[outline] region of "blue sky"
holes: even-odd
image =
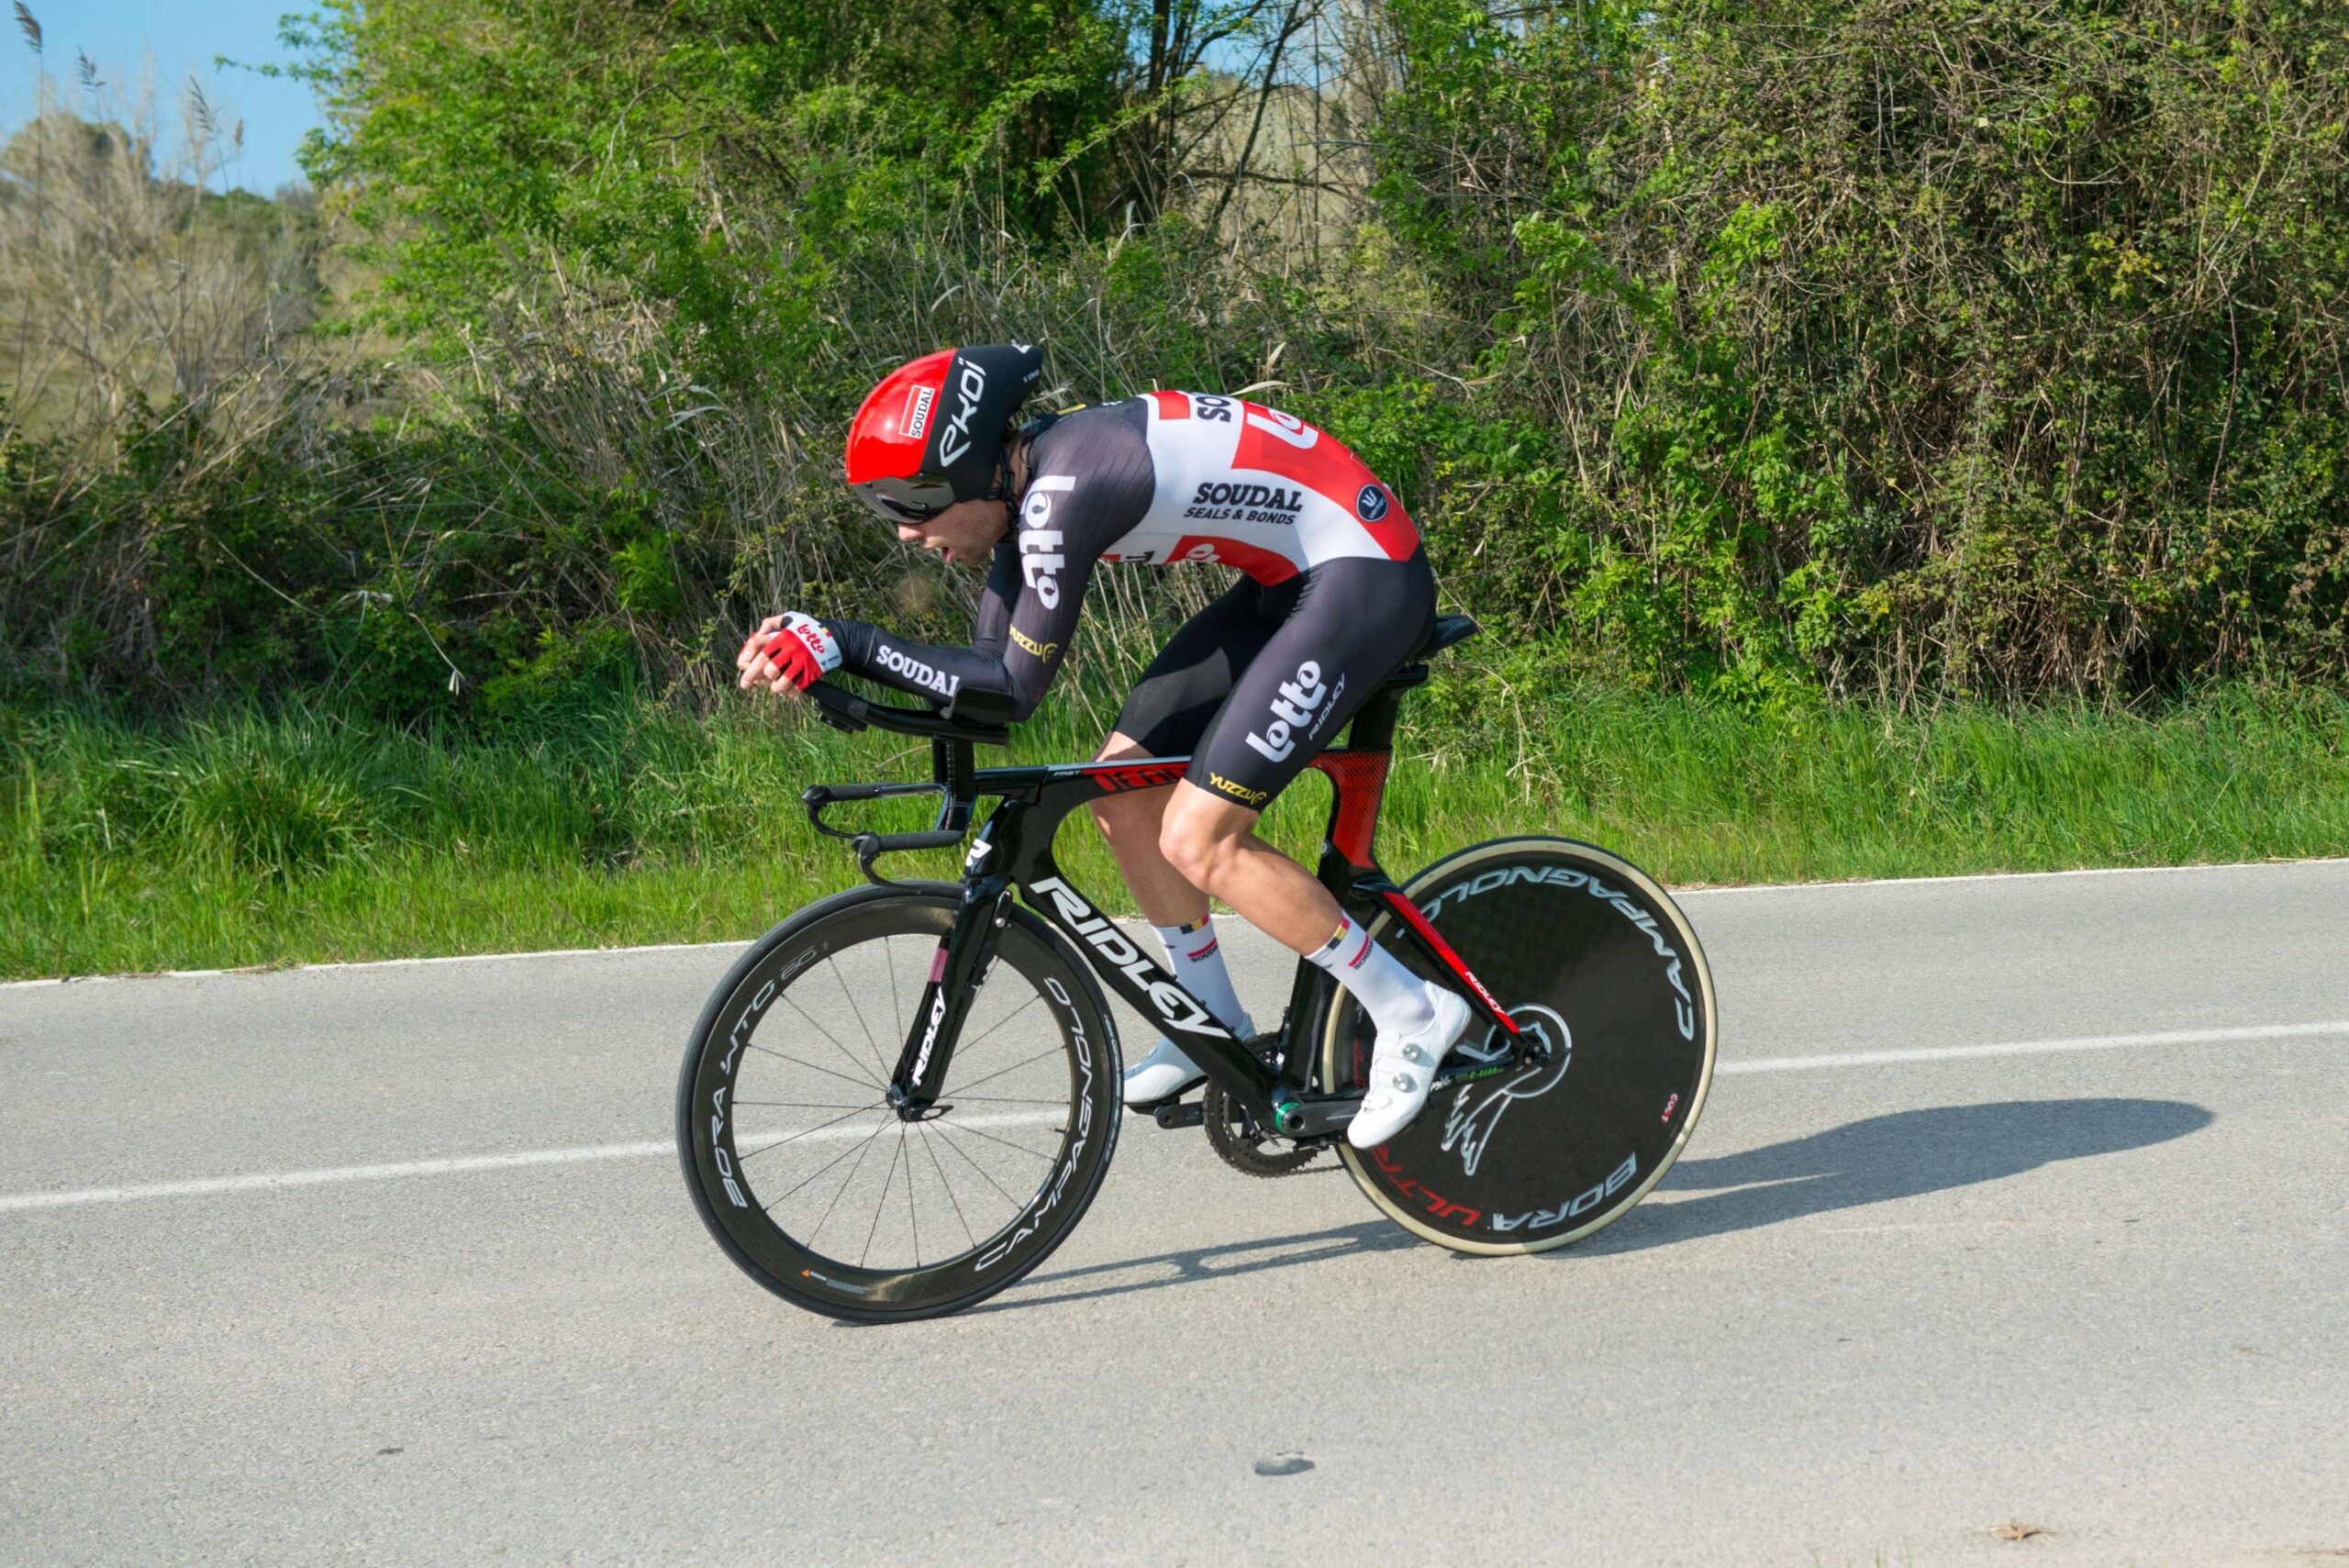
[[[252,62],[284,61],[287,55],[276,37],[279,17],[290,10],[313,8],[300,0],[214,0],[201,5],[186,0],[25,0],[44,30],[48,72],[69,107],[82,107],[73,59],[77,50],[87,54],[115,90],[124,92],[150,75],[169,111],[162,118],[166,128],[178,125],[177,104],[192,73],[224,124],[240,117],[246,124],[245,152],[226,172],[227,183],[266,194],[300,175],[293,155],[305,132],[319,121],[310,90],[303,84],[213,66],[215,55]],[[12,128],[30,117],[34,105],[35,61],[9,15],[0,11],[6,30],[0,38],[0,123]]]

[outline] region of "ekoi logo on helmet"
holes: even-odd
[[[920,522],[957,501],[985,497],[997,486],[1000,450],[1010,420],[1041,373],[1042,355],[1030,345],[996,344],[940,350],[900,366],[871,391],[852,421],[844,458],[844,477],[861,501],[892,524]]]
[[[975,357],[959,356],[959,371],[954,388],[959,401],[956,413],[939,435],[939,458],[941,464],[952,465],[960,461],[971,449],[971,420],[977,412],[986,389],[986,371]]]

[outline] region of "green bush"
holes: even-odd
[[[1378,0],[1301,56],[1271,50],[1285,8],[1252,0],[894,9],[714,1],[651,8],[562,0],[390,0],[297,24],[331,114],[309,158],[377,284],[300,341],[368,322],[395,363],[289,372],[293,350],[165,405],[127,399],[102,439],[0,421],[0,688],[188,713],[239,693],[300,694],[385,718],[546,727],[618,693],[720,699],[735,640],[758,615],[794,606],[960,641],[973,584],[904,553],[841,493],[835,459],[849,411],[890,363],[939,344],[1030,336],[1047,344],[1052,402],[1097,401],[1163,384],[1250,388],[1327,426],[1393,482],[1427,536],[1450,602],[1495,626],[1508,679],[1690,690],[1781,717],[1857,693],[1904,707],[1953,695],[2173,696],[2210,679],[2339,680],[2349,669],[2349,49],[2328,8],[2191,0],[1793,0],[1534,8],[1464,0]],[[1106,573],[1085,658],[1116,675],[1216,584],[1208,574]],[[1223,172],[1267,106],[1285,147],[1357,150],[1307,174]],[[168,210],[267,230],[249,202]]]

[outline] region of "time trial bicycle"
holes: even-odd
[[[1334,789],[1316,874],[1346,911],[1419,974],[1457,989],[1476,1009],[1417,1121],[1382,1146],[1357,1151],[1342,1135],[1363,1096],[1375,1034],[1359,1006],[1320,970],[1300,959],[1278,1029],[1238,1040],[1058,867],[1052,846],[1063,819],[1101,795],[1174,784],[1187,758],[975,769],[974,746],[1007,742],[1007,729],[859,697],[826,683],[809,688],[821,719],[852,731],[872,727],[930,740],[930,781],[809,786],[802,800],[818,831],[851,843],[869,884],[813,903],[755,941],[718,984],[694,1029],[680,1074],[677,1136],[687,1184],[710,1233],[751,1277],[796,1306],[847,1320],[906,1320],[962,1310],[1012,1284],[1049,1256],[1085,1212],[1108,1169],[1119,1129],[1121,1055],[1104,984],[1180,1043],[1208,1076],[1202,1093],[1140,1107],[1164,1128],[1200,1127],[1224,1160],[1253,1175],[1283,1175],[1332,1149],[1375,1207],[1422,1239],[1467,1253],[1517,1253],[1559,1248],[1620,1217],[1671,1168],[1703,1107],[1715,1058],[1715,993],[1694,931],[1660,885],[1608,851],[1561,838],[1509,836],[1455,851],[1397,885],[1379,869],[1372,849],[1401,694],[1428,679],[1427,657],[1475,633],[1472,619],[1446,616],[1420,653],[1377,688],[1354,717],[1346,743],[1313,761]],[[930,830],[878,834],[826,822],[835,806],[926,793],[941,797]],[[981,799],[994,799],[955,882],[892,882],[874,870],[880,854],[961,844]]]

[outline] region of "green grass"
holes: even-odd
[[[807,781],[919,776],[927,751],[875,732],[853,738],[749,710],[702,720],[648,706],[580,714],[533,737],[402,734],[317,710],[236,713],[162,732],[68,710],[0,713],[0,975],[18,977],[747,937],[856,876],[845,850],[809,832],[796,796]],[[2085,706],[1956,706],[1909,717],[1856,706],[1775,718],[1694,700],[1584,690],[1531,700],[1464,679],[1411,698],[1378,848],[1397,875],[1461,843],[1506,832],[1560,832],[1613,847],[1673,885],[2349,855],[2349,696],[2314,690],[2216,689],[2150,717]],[[1097,728],[1063,706],[1030,726],[1012,754],[1024,762],[1088,755]],[[1317,839],[1327,787],[1310,774],[1268,816],[1270,836],[1296,853]],[[1089,821],[1064,829],[1062,854],[1079,883],[1116,904],[1116,874]],[[893,857],[902,875],[952,875],[953,854]],[[878,825],[915,827],[927,808],[899,802]]]

